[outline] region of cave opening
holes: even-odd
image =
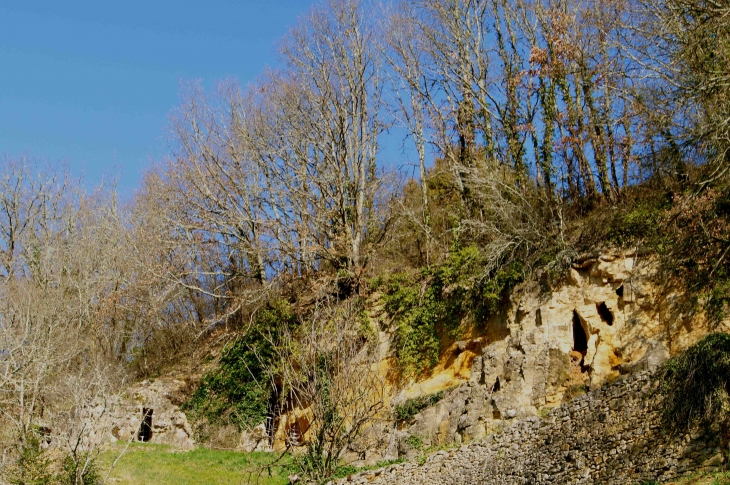
[[[272,444],[278,426],[279,418],[281,414],[280,399],[280,394],[282,390],[282,387],[278,381],[272,386],[272,390],[267,404],[266,427],[266,434]]]
[[[147,442],[151,440],[152,436],[152,421],[153,409],[149,408],[143,408],[142,411],[143,416],[138,437],[139,441],[143,442]]]
[[[602,321],[606,322],[610,326],[612,326],[614,321],[614,316],[610,310],[607,306],[605,302],[601,302],[596,304],[597,311]]]
[[[587,351],[588,347],[588,340],[586,332],[584,328],[576,311],[574,309],[573,316],[573,321],[572,325],[573,329],[573,350],[581,353],[585,355]]]

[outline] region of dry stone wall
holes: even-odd
[[[517,421],[508,428],[494,433],[481,440],[450,451],[441,451],[429,456],[423,465],[413,462],[393,465],[379,470],[362,472],[339,481],[340,484],[448,484],[531,485],[546,484],[638,484],[644,481],[666,481],[696,471],[717,470],[726,465],[727,449],[722,449],[718,429],[699,429],[684,433],[669,433],[662,427],[656,398],[651,396],[653,385],[649,372],[642,372],[579,397],[552,410],[546,418],[534,416]]]

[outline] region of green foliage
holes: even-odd
[[[75,457],[68,455],[62,460],[62,471],[59,477],[59,485],[101,485],[103,481],[96,468],[96,464],[94,459],[90,458],[88,454],[82,453]]]
[[[441,339],[445,336],[457,337],[462,320],[471,315],[478,324],[484,324],[489,315],[500,308],[508,293],[522,278],[522,265],[518,262],[512,262],[490,275],[484,275],[482,270],[483,262],[480,250],[473,245],[453,250],[444,264],[422,269],[415,277],[404,273],[394,273],[382,281],[384,307],[395,323],[395,346],[398,363],[405,375],[418,375],[434,366],[438,361]]]
[[[370,320],[364,298],[356,297],[355,300],[355,307],[357,312],[356,316],[359,324],[357,329],[358,335],[366,340],[368,340],[376,337],[377,333]]]
[[[363,468],[359,468],[355,466],[351,465],[342,465],[337,467],[332,475],[331,479],[337,479],[344,478],[348,476],[356,473],[364,469]]]
[[[406,439],[406,443],[414,449],[420,451],[424,448],[424,445],[422,440],[419,436],[413,435],[411,435]]]
[[[375,466],[373,467],[376,469],[385,467],[396,464],[403,463],[406,461],[405,456],[401,458],[390,460],[383,460],[376,462]]]
[[[730,485],[730,472],[725,472],[727,473],[723,473],[716,475],[712,483],[712,485]]]
[[[476,286],[477,294],[480,299],[475,307],[478,319],[486,320],[490,314],[498,311],[508,295],[510,290],[523,279],[523,271],[522,264],[518,261],[514,261],[498,270],[492,277]]]
[[[50,469],[52,461],[41,447],[40,438],[36,433],[32,432],[27,435],[26,440],[21,447],[18,459],[14,465],[10,467],[8,472],[5,477],[8,484],[13,485],[53,485],[57,483],[56,478]]]
[[[398,422],[410,421],[414,416],[424,409],[434,405],[442,399],[443,395],[443,391],[432,394],[409,399],[400,404],[395,407],[395,417]]]
[[[295,319],[288,305],[282,302],[276,302],[257,314],[254,323],[247,333],[226,347],[223,351],[216,368],[204,376],[197,390],[182,407],[196,421],[203,419],[214,425],[233,425],[242,430],[260,424],[266,417],[271,390],[270,377],[267,373],[267,367],[273,356],[273,349],[266,335],[266,331],[282,321],[293,326]]]
[[[394,274],[386,283],[384,297],[385,309],[393,318],[396,325],[394,341],[398,363],[406,374],[418,374],[437,363],[439,352],[439,342],[436,325],[446,316],[441,296],[441,287],[437,284],[426,282],[421,286],[418,281],[414,282],[404,273]]]
[[[730,306],[730,274],[725,268],[721,268],[716,274],[716,278],[710,289],[707,302],[707,308],[710,318],[716,321],[721,320],[727,313]]]
[[[663,218],[667,206],[665,200],[656,200],[646,199],[637,201],[628,211],[617,210],[609,221],[608,228],[605,238],[607,242],[620,247],[625,247],[641,241],[649,241],[655,246],[657,242],[657,238],[661,236]]]
[[[26,436],[25,442],[21,446],[17,461],[6,471],[4,478],[9,485],[100,485],[102,480],[97,471],[95,459],[87,453],[79,453],[75,457],[69,454],[63,457],[59,472],[54,471],[54,461],[41,446],[41,438],[35,430]]]
[[[663,419],[668,428],[679,432],[694,424],[707,425],[718,422],[727,424],[730,417],[730,335],[723,333],[712,333],[699,342],[665,363],[657,375],[659,385],[658,389],[663,401]]]

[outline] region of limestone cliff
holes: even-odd
[[[390,410],[406,400],[443,391],[443,399],[407,420],[398,423],[389,411],[342,458],[357,465],[373,463],[384,458],[413,457],[420,453],[419,448],[474,441],[501,429],[522,418],[547,415],[551,409],[588,391],[596,390],[621,376],[654,369],[667,358],[686,348],[713,330],[730,331],[729,319],[713,328],[702,313],[689,312],[685,291],[660,280],[655,262],[649,257],[633,252],[613,252],[584,257],[575,262],[562,279],[555,281],[544,279],[523,284],[515,289],[501,311],[493,315],[485,325],[467,331],[462,340],[443,347],[439,362],[429,374],[405,383],[393,378],[396,367],[391,345],[394,331],[376,293],[370,299],[370,320],[378,326],[379,367],[388,384],[386,396]],[[137,396],[114,421],[113,437],[117,439],[128,439],[143,419],[143,408],[154,408],[152,440],[187,447],[192,444],[190,427],[177,407],[166,400],[167,393],[157,389],[159,383],[145,383],[129,395]],[[291,429],[305,429],[308,423],[306,410],[295,410],[287,415],[278,416],[274,441],[269,443],[264,424],[240,435],[237,449],[282,449]]]
[[[564,279],[553,284],[537,283],[525,284],[515,290],[503,312],[493,316],[482,332],[455,343],[442,352],[441,361],[431,373],[420,380],[389,389],[393,405],[413,397],[445,390],[444,398],[436,405],[422,411],[407,423],[382,422],[373,427],[367,452],[359,450],[350,459],[368,457],[368,463],[386,457],[415,455],[414,442],[427,447],[478,439],[506,425],[505,421],[548,413],[549,409],[590,390],[594,390],[625,374],[654,369],[663,361],[697,341],[713,329],[702,313],[688,313],[683,290],[658,281],[657,264],[635,252],[618,252],[585,257],[574,263]],[[386,322],[379,330],[383,370],[391,366],[390,331]],[[730,322],[726,320],[716,330],[730,330]]]

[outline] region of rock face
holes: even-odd
[[[594,390],[627,374],[656,369],[666,359],[694,343],[712,330],[701,315],[684,314],[681,302],[681,291],[656,284],[655,265],[630,254],[608,254],[584,259],[571,268],[566,279],[550,288],[536,284],[516,290],[504,312],[491,318],[484,334],[473,339],[453,345],[444,361],[453,363],[436,369],[432,375],[401,392],[403,398],[440,390],[460,384],[457,388],[447,391],[442,401],[420,413],[398,433],[398,453],[411,457],[418,453],[412,446],[414,436],[425,446],[456,444],[481,438],[497,429],[509,426],[511,420],[539,415],[590,390]],[[717,330],[730,331],[727,321]]]
[[[342,458],[357,465],[372,464],[383,459],[418,456],[422,447],[459,444],[481,439],[518,421],[546,414],[561,404],[625,376],[655,369],[669,357],[686,348],[713,330],[730,331],[730,321],[712,328],[701,315],[688,312],[683,304],[683,288],[671,288],[657,279],[656,266],[649,258],[631,252],[595,255],[577,260],[562,281],[526,284],[515,289],[502,311],[491,317],[484,327],[443,350],[439,363],[429,376],[403,386],[390,378],[394,365],[391,348],[392,332],[373,297],[370,320],[384,322],[378,330],[381,359],[379,366],[387,383],[386,400],[394,405],[407,399],[443,391],[443,399],[405,423],[394,423],[388,415],[365,431],[361,440],[346,451]],[[109,428],[114,439],[126,440],[139,431],[143,418],[143,409],[153,409],[150,441],[184,448],[194,446],[191,428],[172,398],[183,383],[171,379],[159,379],[154,382],[145,382],[130,391],[130,398],[121,411],[112,416]],[[285,437],[292,435],[292,430],[304,432],[310,426],[305,410],[295,410],[280,417],[272,444],[263,425],[237,436],[237,448],[249,451],[285,448]]]
[[[183,449],[188,449],[194,447],[193,432],[186,416],[175,403],[175,395],[184,383],[174,379],[159,378],[153,381],[144,381],[127,391],[127,397],[120,405],[115,407],[113,413],[108,417],[109,441],[119,440],[126,441],[133,439],[169,445]],[[149,415],[145,424],[145,414]]]
[[[342,484],[439,484],[463,485],[476,483],[489,485],[536,484],[625,484],[656,480],[665,481],[697,471],[714,471],[722,469],[727,451],[720,448],[719,430],[696,430],[674,434],[663,429],[655,401],[646,396],[652,386],[649,372],[643,372],[589,393],[554,409],[544,419],[534,416],[514,421],[504,430],[496,429],[486,438],[450,451],[440,451],[432,455],[421,465],[410,463],[396,464],[380,470],[362,472],[336,482]]]

